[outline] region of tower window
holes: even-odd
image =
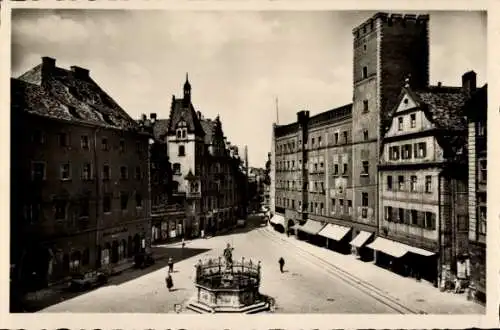
[[[369,107],[368,100],[363,100],[363,112],[366,113],[369,111]]]
[[[365,65],[362,70],[362,78],[365,79],[367,78],[368,74],[367,68]]]
[[[364,141],[367,141],[369,137],[368,132],[368,130],[364,130],[363,133],[363,137]]]
[[[185,147],[182,145],[178,147],[178,156],[185,156]]]
[[[366,51],[367,49],[367,47],[365,43],[363,46],[363,50]]]

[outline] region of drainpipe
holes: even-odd
[[[440,171],[438,175],[438,193],[439,221],[437,221],[438,241],[438,249],[439,253],[437,262],[438,280],[438,287],[440,286],[443,280],[442,275],[442,252],[443,254],[442,247],[442,223],[443,219],[441,191],[441,186],[442,172]]]
[[[99,209],[100,199],[101,201],[100,195],[99,170],[97,152],[97,136],[101,129],[97,128],[94,131],[94,146],[93,150],[95,178],[96,198],[95,206],[96,218],[96,242],[95,247],[98,248],[100,244],[100,229],[101,225]],[[99,258],[99,260],[96,260],[96,265],[99,264],[102,268],[101,261],[100,249],[96,254]]]

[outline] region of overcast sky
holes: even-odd
[[[229,141],[241,147],[248,144],[250,165],[263,167],[270,149],[272,123],[276,121],[275,97],[279,97],[279,124],[286,124],[295,120],[297,111],[307,109],[314,114],[349,103],[352,98],[352,29],[375,12],[219,12],[66,10],[62,11],[32,10],[12,10],[12,76],[18,76],[41,62],[41,56],[56,57],[58,66],[78,65],[89,69],[92,77],[134,118],[139,118],[142,113],[156,112],[160,118],[168,118],[172,93],[181,98],[185,74],[189,72],[194,106],[209,118],[220,114],[224,131]],[[486,83],[486,15],[472,12],[430,12],[430,67],[431,83],[441,82],[445,85],[461,85],[461,74],[468,70],[476,70],[479,84]]]

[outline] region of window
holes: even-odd
[[[69,138],[67,134],[65,133],[60,133],[58,134],[58,138],[59,146],[62,147],[68,147],[69,145]]]
[[[477,124],[477,135],[480,136],[486,136],[486,122],[480,121],[478,121]]]
[[[362,206],[364,207],[368,207],[368,193],[364,192],[362,192]]]
[[[425,228],[428,229],[432,230],[436,229],[436,223],[435,214],[431,212],[425,212]]]
[[[483,235],[486,235],[487,221],[487,207],[485,206],[480,206],[479,209],[479,215],[478,232]]]
[[[82,180],[87,181],[87,180],[91,180],[91,174],[92,176],[91,169],[91,164],[89,163],[84,163],[82,169]]]
[[[398,189],[401,191],[403,191],[405,188],[404,176],[398,176]]]
[[[390,148],[390,159],[393,160],[399,160],[399,146],[394,146]]]
[[[71,178],[71,168],[69,163],[64,163],[66,164],[62,164],[60,168],[60,176],[61,180],[70,180]]]
[[[398,131],[402,131],[403,129],[403,119],[404,118],[400,117],[398,119]]]
[[[425,158],[426,156],[426,143],[424,142],[420,143],[418,143],[418,158]]]
[[[295,209],[295,200],[292,200],[292,209]]]
[[[80,217],[89,217],[90,201],[88,197],[84,197],[80,199]]]
[[[296,161],[292,160],[292,169],[295,169],[295,162]]]
[[[367,68],[365,65],[362,69],[362,78],[365,79],[367,78],[368,74]]]
[[[103,197],[103,211],[104,213],[108,213],[111,212],[111,200],[112,202],[111,196],[107,195]]]
[[[128,194],[125,192],[121,192],[120,197],[120,206],[122,211],[123,211],[127,210],[128,202]]]
[[[40,130],[35,130],[32,135],[32,142],[35,144],[43,144],[45,139],[44,133]]]
[[[410,123],[411,128],[415,128],[416,126],[416,114],[411,114],[410,117]]]
[[[173,166],[173,170],[174,174],[181,174],[181,164],[179,163],[174,163]]]
[[[123,180],[127,180],[128,178],[128,170],[127,166],[121,166],[120,169],[120,179]]]
[[[404,213],[405,213],[403,208],[398,208],[398,222],[400,223],[404,223]]]
[[[363,133],[363,140],[366,141],[369,139],[369,135],[368,130],[364,130]]]
[[[340,212],[343,213],[344,211],[344,201],[343,199],[339,199],[339,204]]]
[[[402,159],[411,159],[411,155],[412,155],[411,151],[412,145],[410,144],[404,144],[402,150]]]
[[[344,143],[348,143],[348,133],[347,131],[343,131],[343,139]]]
[[[55,203],[54,207],[55,209],[55,220],[65,220],[66,218],[66,214],[67,202],[64,200],[56,200]]]
[[[178,147],[178,156],[185,156],[185,146],[182,145]]]
[[[321,144],[322,140],[320,135],[318,138],[318,144],[321,148]]]
[[[311,146],[314,147],[315,143],[315,138],[311,138]]]
[[[82,136],[81,137],[81,148],[84,149],[89,149],[89,137],[85,135],[84,135]]]
[[[348,210],[348,215],[352,215],[352,200],[348,200],[347,202]]]
[[[109,148],[108,139],[105,137],[104,136],[101,140],[101,149],[104,150],[109,150]]]
[[[410,212],[411,224],[416,226],[417,224],[418,226],[418,214],[416,210],[411,210]]]
[[[388,206],[384,208],[385,212],[385,220],[389,222],[392,222],[393,221],[392,214],[392,207],[390,206]]]
[[[179,139],[180,139],[182,134],[182,130],[181,129],[177,129],[176,133],[176,137]]]
[[[414,192],[416,191],[417,181],[417,176],[411,176],[410,187],[410,191]]]
[[[431,193],[432,191],[432,176],[426,176],[425,179],[425,192],[427,193]]]
[[[478,163],[479,163],[479,182],[484,183],[488,182],[487,181],[487,160],[485,159],[480,159]]]
[[[368,100],[363,100],[363,112],[366,113],[369,111]]]
[[[363,176],[367,176],[369,173],[369,162],[367,161],[362,161],[362,170],[361,175]]]
[[[141,208],[143,206],[143,202],[142,195],[140,193],[136,193],[135,196],[136,202],[136,206],[137,208]]]
[[[334,175],[338,175],[339,171],[339,166],[338,164],[334,164]]]
[[[136,166],[135,171],[135,178],[136,180],[140,180],[142,176],[141,173],[142,175],[141,171],[141,167],[140,166]]]
[[[339,133],[335,133],[334,136],[334,140],[335,142],[333,143],[338,144],[339,142]]]
[[[348,165],[349,164],[345,163],[343,165],[343,173],[341,174],[346,175],[348,174]]]
[[[390,191],[393,189],[393,183],[392,176],[387,176],[387,190]]]
[[[35,181],[42,181],[46,179],[46,170],[45,163],[43,162],[32,162],[32,180]]]
[[[124,152],[125,150],[125,141],[124,139],[120,139],[119,144],[119,150],[120,152]]]
[[[110,180],[110,166],[108,165],[103,165],[103,170],[102,179],[105,180]]]

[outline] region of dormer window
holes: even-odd
[[[187,125],[185,121],[182,121],[178,123],[176,131],[176,137],[179,139],[185,139],[187,136]]]

